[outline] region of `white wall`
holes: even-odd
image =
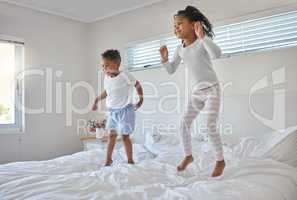
[[[143,40],[172,32],[173,23],[172,16],[178,10],[183,8],[189,3],[195,5],[205,13],[214,24],[223,24],[241,19],[243,15],[256,16],[257,11],[262,14],[278,12],[280,10],[286,10],[296,6],[296,1],[279,1],[269,0],[258,2],[250,3],[250,1],[228,1],[228,3],[216,1],[183,1],[172,0],[140,9],[127,13],[100,21],[91,25],[90,33],[91,45],[91,55],[90,59],[93,70],[97,69],[97,64],[100,59],[100,53],[108,48],[117,48],[124,52],[125,46],[129,43]],[[297,124],[296,103],[297,98],[296,59],[297,48],[295,47],[238,56],[215,61],[214,66],[219,78],[222,83],[232,82],[232,86],[227,88],[224,95],[224,106],[221,120],[226,130],[222,132],[228,133],[231,124],[233,133],[240,135],[258,135],[272,131],[272,128],[260,122],[251,112],[248,95],[251,88],[257,81],[267,75],[271,77],[272,72],[282,67],[285,67],[287,78],[284,86],[287,90],[286,97],[286,128]],[[145,99],[144,110],[157,109],[160,100],[167,94],[174,94],[174,89],[161,84],[165,82],[172,81],[178,84],[180,90],[184,92],[184,87],[186,80],[184,80],[184,69],[181,68],[171,77],[166,74],[165,70],[161,69],[156,69],[133,72],[138,79],[143,82],[147,81],[152,82],[158,87],[158,97],[153,99]],[[273,102],[272,90],[265,89],[252,96],[252,106],[256,112],[268,118],[272,116],[273,110],[272,106]],[[165,114],[157,110],[156,114],[138,115],[138,124],[140,129],[144,119],[149,119],[158,124],[167,123],[171,123],[176,126],[183,110],[170,114]],[[179,99],[173,99],[164,101],[168,109],[172,108],[180,101],[182,106],[186,96],[181,95]],[[153,93],[151,87],[145,86],[145,95]],[[95,84],[96,77],[92,76],[92,83]],[[271,9],[275,11],[270,12]]]
[[[63,112],[60,114],[55,113],[55,85],[53,85],[53,113],[26,115],[26,130],[24,134],[0,134],[0,163],[15,161],[30,160],[37,160],[53,158],[61,155],[73,153],[82,149],[79,138],[76,133],[76,119],[85,117],[78,115],[74,115],[72,126],[66,128],[65,103],[65,83],[70,82],[75,83],[81,80],[85,81],[88,79],[87,44],[88,40],[87,36],[87,25],[82,23],[38,12],[4,3],[0,3],[0,34],[9,35],[25,39],[25,69],[41,69],[52,68],[55,76],[55,70],[60,70],[64,73],[58,78],[54,77],[54,81],[62,82],[63,92]],[[33,108],[45,107],[45,78],[40,76],[32,76],[25,79],[25,97],[26,107]],[[86,93],[81,90],[77,90],[74,95],[73,99],[74,103],[77,107],[84,107],[88,99]]]

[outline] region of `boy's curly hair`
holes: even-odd
[[[102,55],[102,58],[110,60],[122,61],[121,60],[120,52],[118,50],[114,49],[108,49],[110,50],[106,50],[104,53],[100,54]]]

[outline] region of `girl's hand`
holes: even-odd
[[[202,39],[200,40],[204,39],[205,35],[205,33],[202,25],[201,22],[195,22],[194,27],[196,36],[200,39]]]
[[[161,61],[162,63],[166,63],[168,60],[168,50],[166,46],[161,46],[159,52],[160,50]]]

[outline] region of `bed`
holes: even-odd
[[[117,149],[114,153],[114,164],[110,167],[102,166],[106,151],[99,149],[81,152],[47,161],[36,161],[12,163],[0,165],[0,200],[31,199],[104,199],[108,200],[119,199],[139,200],[144,199],[168,199],[187,200],[191,199],[216,200],[262,200],[266,199],[273,200],[297,200],[297,132],[295,127],[282,133],[274,133],[268,138],[259,139],[251,138],[243,138],[236,142],[224,139],[227,167],[223,176],[216,178],[209,177],[213,162],[207,145],[196,139],[193,140],[195,162],[184,172],[180,173],[176,172],[176,165],[182,155],[179,137],[168,134],[160,135],[159,140],[149,139],[143,144],[134,143],[134,155],[137,165],[129,165],[125,163],[125,153],[123,148]]]

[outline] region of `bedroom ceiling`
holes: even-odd
[[[163,1],[164,0],[1,0],[3,1],[17,5],[30,8],[41,11],[56,15],[62,16],[76,20],[84,22],[92,22],[121,13],[129,11]]]
[[[6,2],[20,6],[29,8],[40,11],[52,14],[62,16],[83,22],[89,23],[112,16],[119,14],[164,1],[170,1],[177,7],[184,7],[184,5],[189,4],[198,5],[205,8],[209,8],[209,10],[216,9],[212,11],[216,13],[219,6],[223,8],[227,6],[233,8],[235,16],[240,16],[244,13],[249,12],[249,13],[258,11],[256,9],[262,10],[265,8],[270,9],[297,3],[297,0],[263,0],[259,1],[255,0],[252,0],[252,4],[247,6],[246,0],[228,0],[228,6],[225,1],[205,0],[182,0],[184,1],[176,0],[0,0],[1,1]],[[212,6],[215,2],[216,6]]]

